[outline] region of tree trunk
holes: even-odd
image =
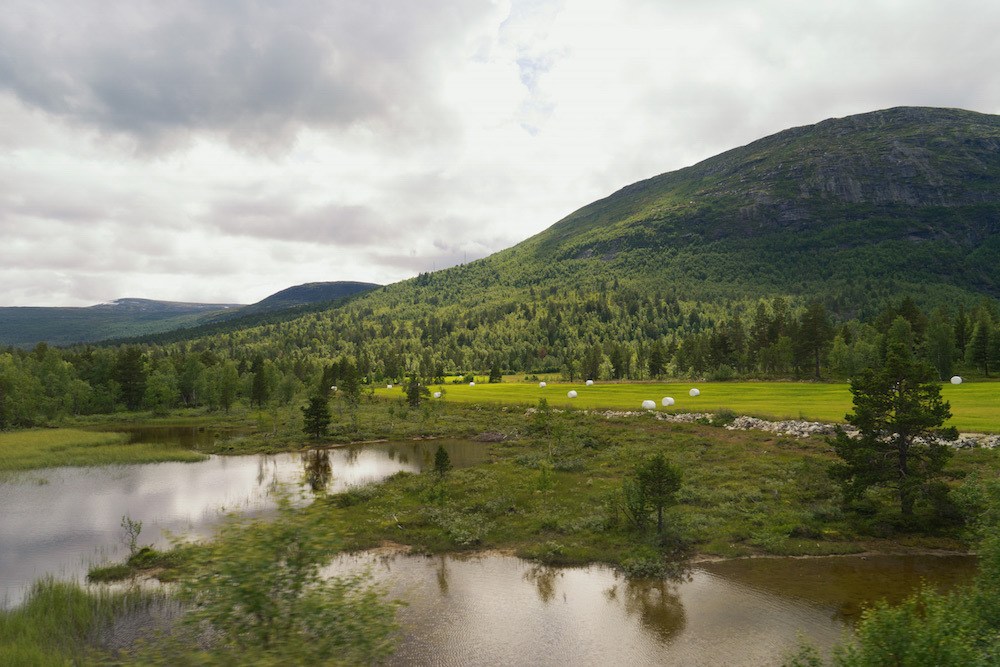
[[[906,437],[901,434],[897,443],[899,464],[898,468],[899,478],[899,492],[901,507],[901,514],[905,517],[911,517],[913,513],[914,500],[912,492],[908,484],[908,462],[907,457],[909,444]]]

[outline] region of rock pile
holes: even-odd
[[[778,435],[800,438],[815,436],[834,436],[839,425],[850,437],[856,437],[858,433],[857,429],[849,425],[796,420],[771,421],[749,416],[738,416],[731,423],[724,425],[727,430],[757,430],[774,433]],[[983,447],[988,448],[1000,448],[1000,434],[962,433],[956,441],[941,440],[938,442],[960,449]],[[712,413],[680,413],[654,412],[654,417],[658,420],[676,423],[708,423],[713,421],[716,416]],[[651,413],[647,411],[623,411],[607,410],[591,412],[607,418],[623,418],[644,416]],[[535,408],[528,408],[525,413],[530,414],[535,412]],[[563,412],[556,408],[551,412]]]
[[[775,433],[779,435],[798,437],[804,437],[820,435],[833,435],[836,431],[836,425],[823,423],[798,420],[770,421],[748,416],[739,416],[732,422],[724,427],[729,430],[758,430]],[[846,431],[850,434],[853,429],[845,427]]]

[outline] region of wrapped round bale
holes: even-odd
[[[952,377],[950,381],[953,385],[957,385],[962,384],[963,380],[963,378],[957,375]]]
[[[542,381],[543,382],[539,382],[539,388],[544,388],[547,386],[546,382]]]
[[[433,393],[433,397],[436,398],[441,398],[442,394],[440,391],[437,391]]]
[[[571,399],[575,398],[579,395],[578,394],[575,390],[571,390],[567,393],[567,397]]]
[[[648,410],[655,410],[656,405],[654,401],[646,399],[642,403],[642,408]]]
[[[661,402],[662,406],[667,407],[671,406],[675,404],[675,402],[674,398],[667,396],[669,397],[664,397]]]
[[[594,383],[595,382],[591,379],[587,379],[585,384],[587,385],[585,386],[592,386]]]
[[[689,394],[691,397],[695,397],[699,395],[700,395],[700,390],[696,388],[693,388],[689,390]]]

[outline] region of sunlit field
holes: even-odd
[[[460,402],[483,402],[534,405],[543,397],[551,407],[562,408],[640,410],[643,399],[656,401],[656,409],[677,412],[712,412],[726,407],[736,413],[776,419],[792,418],[841,423],[852,407],[849,385],[844,383],[745,382],[641,383],[597,383],[588,387],[584,382],[562,383],[548,382],[544,389],[536,383],[508,382],[488,384],[483,377],[474,387],[464,383],[433,386],[432,391],[444,391],[444,400]],[[968,382],[957,386],[945,384],[941,394],[951,405],[953,419],[947,424],[969,432],[1000,432],[1000,383],[982,382]],[[378,396],[402,396],[402,388],[397,386],[390,390],[382,386],[375,391]],[[662,407],[661,398],[671,396],[676,402],[670,409]],[[700,395],[692,398],[688,391],[698,387]],[[573,389],[578,397],[571,399],[566,394]]]

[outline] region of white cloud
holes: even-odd
[[[992,34],[1000,7],[974,0],[947,3],[890,0],[797,2],[532,0],[497,1],[435,0],[426,3],[293,1],[280,3],[32,2],[14,0],[0,18],[0,305],[82,305],[128,296],[194,301],[249,302],[299,282],[345,279],[385,283],[499,250],[547,227],[566,214],[635,180],[683,166],[790,126],[896,105],[954,106],[986,112],[1000,111],[1000,84],[994,74],[1000,46]]]

